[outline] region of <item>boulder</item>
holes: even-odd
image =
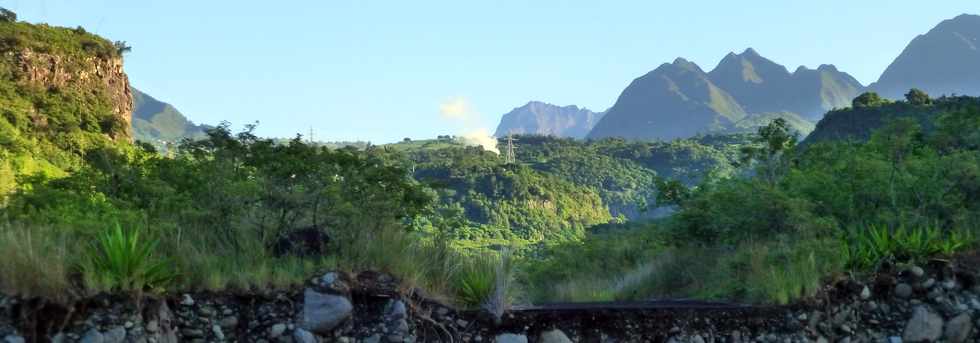
[[[572,343],[571,339],[562,331],[558,329],[555,329],[547,331],[541,333],[538,339],[538,343]]]
[[[4,343],[25,343],[25,339],[23,337],[15,335],[9,335],[5,337],[4,338]]]
[[[81,343],[101,343],[105,342],[103,334],[97,330],[98,329],[93,328],[86,333],[80,340]]]
[[[337,294],[329,294],[321,293],[307,287],[304,292],[304,301],[302,313],[302,328],[309,331],[322,335],[329,335],[331,331],[351,316],[353,310],[353,306],[351,302],[346,296]]]
[[[527,343],[528,341],[527,337],[524,335],[508,333],[500,334],[500,335],[496,336],[495,341],[497,343]]]
[[[907,323],[903,335],[903,342],[932,342],[937,340],[943,335],[943,326],[944,322],[941,316],[933,312],[924,306],[918,306],[913,309],[912,318]]]
[[[298,328],[293,333],[293,339],[295,343],[316,343],[317,341],[315,336],[310,332],[301,328]]]
[[[946,325],[944,337],[947,342],[956,343],[966,342],[969,338],[973,328],[973,324],[970,315],[967,313],[962,313],[949,321]]]

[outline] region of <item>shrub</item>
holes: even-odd
[[[490,252],[464,259],[457,275],[455,285],[457,298],[463,305],[473,308],[480,307],[499,317],[510,304],[513,296],[511,285],[513,271],[512,258],[510,251],[497,253]]]
[[[163,291],[168,284],[174,279],[175,275],[168,267],[167,262],[154,256],[158,241],[142,239],[138,231],[124,231],[118,223],[113,230],[108,230],[100,236],[83,268],[88,286],[95,290],[109,291],[114,290],[140,293],[147,290],[155,292]]]
[[[16,224],[0,224],[0,292],[27,297],[41,297],[58,302],[66,302],[75,295],[73,291],[69,277],[72,255],[68,241],[59,231],[48,226],[24,226]]]
[[[964,230],[955,230],[948,232],[944,232],[939,227],[933,226],[918,228],[909,228],[903,225],[892,229],[885,225],[871,225],[863,229],[852,229],[843,239],[841,252],[847,262],[848,267],[861,270],[871,269],[881,262],[916,263],[940,255],[950,255],[972,245],[976,240],[972,232]]]

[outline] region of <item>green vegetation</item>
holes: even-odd
[[[107,231],[99,237],[97,246],[92,249],[92,255],[88,260],[84,268],[87,284],[92,285],[106,291],[140,292],[147,290],[162,289],[173,279],[173,275],[168,269],[167,261],[155,259],[154,255],[159,241],[141,238],[139,231],[124,231],[118,224],[114,230]]]
[[[531,292],[551,300],[640,299],[663,297],[691,297],[783,303],[815,293],[823,277],[846,272],[864,273],[872,271],[882,262],[903,264],[922,263],[935,256],[949,256],[975,246],[980,213],[976,200],[980,194],[980,150],[975,136],[980,126],[980,106],[956,106],[956,110],[921,118],[928,121],[925,131],[916,119],[898,116],[871,133],[867,142],[830,141],[811,144],[802,149],[795,147],[787,125],[777,120],[760,130],[753,144],[743,147],[743,166],[753,169],[753,173],[734,178],[708,178],[693,189],[680,189],[681,183],[660,182],[664,197],[679,206],[676,214],[653,224],[630,223],[629,234],[592,233],[581,241],[546,250],[529,271],[529,277],[542,276],[552,283],[532,283],[539,287]],[[936,99],[933,106],[952,103],[971,104],[975,98]],[[884,106],[903,109],[910,105],[903,102]]]

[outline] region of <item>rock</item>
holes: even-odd
[[[527,343],[528,341],[526,335],[521,335],[509,333],[499,334],[501,335],[496,336],[495,341],[497,343]]]
[[[913,290],[911,286],[905,283],[901,283],[895,286],[895,295],[900,298],[907,298],[911,297]]]
[[[25,339],[23,337],[16,335],[9,335],[4,337],[4,343],[25,343]]]
[[[376,334],[373,335],[368,337],[363,340],[363,343],[380,343],[380,339],[381,339],[380,335]]]
[[[542,332],[538,338],[537,342],[542,343],[573,343],[567,336],[564,332],[558,329],[553,329],[553,330]]]
[[[269,331],[269,337],[273,339],[280,337],[286,330],[287,328],[285,324],[280,323],[272,326]]]
[[[460,319],[456,321],[456,325],[462,328],[464,328],[468,326],[469,322],[465,320],[461,319]]]
[[[887,342],[890,343],[903,343],[902,339],[901,337],[893,336],[889,336]]]
[[[864,286],[860,294],[860,298],[863,300],[866,300],[870,298],[871,297],[871,293],[870,289],[866,286]]]
[[[395,319],[399,319],[407,317],[407,309],[404,303],[400,300],[394,300],[389,304],[387,312],[389,316]]]
[[[182,300],[180,304],[184,306],[193,306],[195,303],[194,299],[188,294],[184,294]]]
[[[225,329],[232,329],[237,327],[238,325],[238,318],[234,316],[230,316],[221,320],[219,323],[220,326]]]
[[[104,337],[102,333],[94,328],[90,330],[81,338],[80,343],[104,343]]]
[[[220,341],[225,339],[225,336],[220,326],[218,325],[213,325],[212,328],[212,332],[216,339]]]
[[[348,318],[351,314],[353,310],[353,306],[349,299],[341,295],[325,294],[307,288],[304,292],[304,300],[302,314],[302,327],[311,332],[323,335],[329,335],[331,331]]]
[[[909,271],[913,276],[917,278],[922,278],[920,277],[924,276],[925,272],[921,267],[917,266],[912,266],[909,270]]]
[[[949,343],[959,343],[967,341],[973,329],[973,324],[970,315],[967,313],[962,313],[949,321],[946,325],[944,337]]]
[[[121,326],[118,326],[105,333],[103,338],[105,343],[123,343],[126,339],[127,332],[125,328]]]
[[[929,278],[921,284],[921,288],[925,289],[929,289],[933,287],[936,283],[936,280],[933,278]]]
[[[695,335],[691,337],[690,342],[691,343],[704,343],[706,342],[704,338],[700,335]]]
[[[316,343],[317,341],[315,336],[310,332],[306,330],[302,329],[296,329],[293,333],[293,339],[295,343]]]
[[[935,341],[941,337],[943,332],[943,319],[939,315],[932,312],[925,306],[916,306],[913,310],[911,319],[907,323],[903,335],[903,341],[914,342]]]

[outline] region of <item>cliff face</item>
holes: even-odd
[[[75,56],[36,52],[29,49],[22,49],[18,51],[6,52],[7,56],[17,68],[14,72],[14,79],[32,86],[48,89],[74,88],[79,89],[93,89],[107,98],[112,114],[124,122],[126,129],[126,138],[131,138],[131,125],[133,109],[133,97],[128,78],[123,69],[123,61],[121,57],[90,56],[81,58]]]

